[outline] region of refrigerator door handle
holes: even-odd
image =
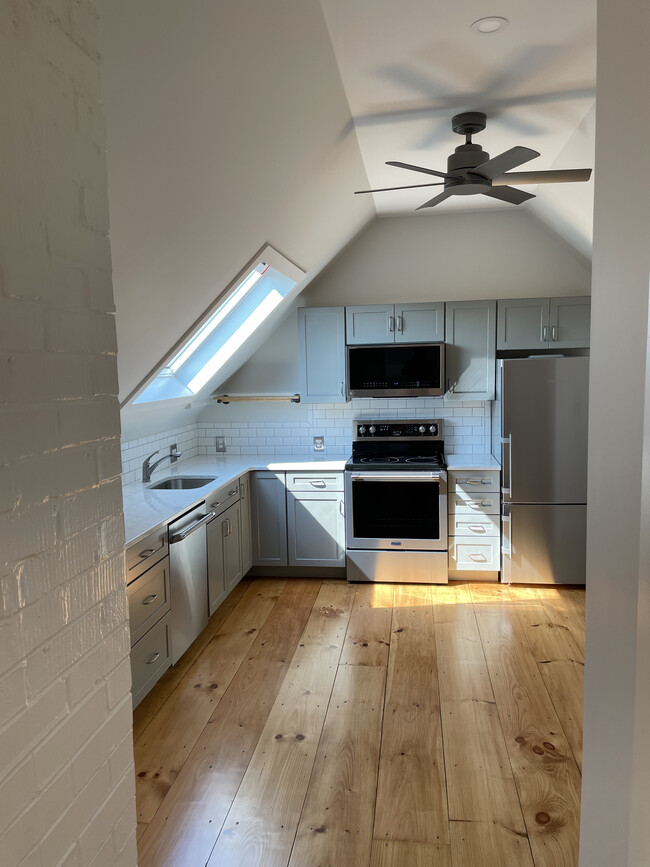
[[[504,484],[502,488],[502,494],[507,495],[512,499],[512,481],[511,458],[512,435],[510,434],[506,437],[501,438],[501,445],[502,469]],[[505,481],[507,477],[507,486],[505,486]]]
[[[504,509],[502,513],[502,546],[501,550],[504,557],[512,557],[512,516],[509,510]]]

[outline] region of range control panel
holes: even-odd
[[[437,440],[442,439],[442,425],[439,419],[424,419],[415,421],[401,420],[359,420],[354,422],[354,440],[375,439],[385,440],[398,438],[407,439],[419,439],[423,438]]]

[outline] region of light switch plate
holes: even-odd
[[[215,452],[226,452],[226,444],[224,436],[215,436]]]
[[[322,451],[325,449],[324,436],[313,436],[313,451]]]

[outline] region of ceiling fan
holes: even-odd
[[[511,187],[510,183],[525,184],[584,182],[590,179],[592,169],[559,170],[524,172],[512,172],[511,170],[539,156],[539,152],[526,147],[516,146],[491,159],[481,146],[472,143],[472,136],[486,128],[486,115],[481,112],[465,112],[452,117],[452,130],[466,139],[465,144],[458,146],[448,158],[446,173],[397,161],[387,161],[388,165],[436,176],[444,180],[437,182],[371,190],[356,191],[357,194],[443,185],[445,190],[416,209],[432,208],[453,195],[468,195],[481,194],[516,205],[534,197],[533,194]]]

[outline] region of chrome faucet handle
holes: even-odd
[[[148,464],[151,459],[155,454],[159,453],[159,450],[156,450],[146,458],[143,465],[146,464]]]

